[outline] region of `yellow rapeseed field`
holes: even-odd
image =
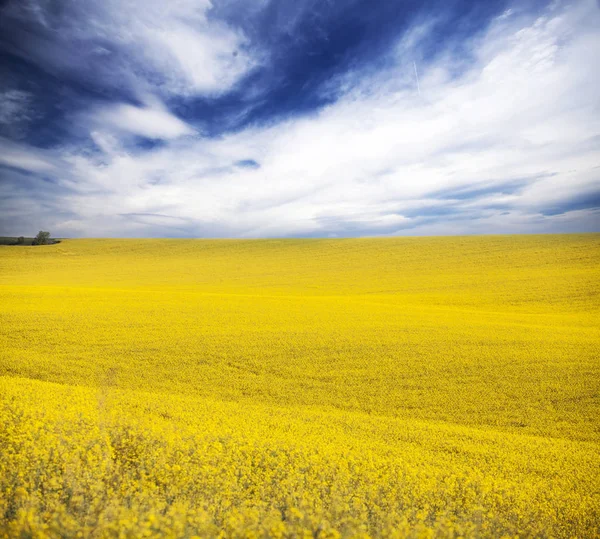
[[[459,537],[600,537],[600,235],[573,235],[317,240],[68,240],[53,246],[0,248],[0,537]]]

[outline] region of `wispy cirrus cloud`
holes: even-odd
[[[17,88],[13,85],[0,83],[0,135],[16,140],[25,139],[29,124],[36,116],[36,112],[32,102],[33,98],[31,93]]]
[[[151,139],[172,139],[196,133],[192,127],[170,112],[161,104],[156,102],[149,106],[136,106],[123,103],[114,103],[97,107],[93,110],[89,118],[89,124],[100,129],[116,130],[121,133],[137,135]]]
[[[0,138],[0,165],[13,168],[18,169],[32,173],[49,173],[56,172],[57,165],[60,161],[60,156],[55,156],[51,153],[45,152],[36,148],[20,143],[14,143],[10,139]]]
[[[593,0],[581,0],[574,3],[532,7],[517,5],[500,11],[469,28],[473,13],[464,14],[459,30],[438,35],[453,14],[419,12],[383,47],[361,62],[342,58],[335,69],[319,71],[319,84],[308,78],[301,84],[319,105],[309,110],[294,101],[286,110],[280,100],[270,110],[267,105],[281,93],[280,84],[294,85],[288,72],[278,80],[274,63],[257,87],[251,73],[254,65],[277,61],[263,41],[253,57],[252,33],[234,25],[227,18],[213,22],[210,14],[225,7],[183,2],[170,10],[151,3],[148,19],[178,34],[167,47],[162,41],[169,33],[146,37],[167,51],[159,58],[139,59],[135,52],[127,61],[135,63],[135,103],[120,97],[87,100],[84,108],[70,113],[80,137],[43,150],[9,140],[3,163],[13,171],[3,181],[14,189],[26,173],[29,184],[43,182],[45,205],[35,209],[35,218],[59,235],[132,236],[344,236],[349,235],[599,231],[600,75],[591,68],[594,50],[600,50],[600,11]],[[312,19],[330,40],[337,30],[324,15],[314,15],[315,6],[304,4],[295,8],[294,17],[280,17],[278,36],[289,35],[294,54],[314,52],[314,41],[304,50],[300,28]],[[4,233],[17,233],[31,220],[32,206],[12,197],[10,217],[0,219]],[[116,23],[103,12],[100,25],[108,40],[110,24],[117,29],[111,40],[126,49],[125,24]],[[216,110],[224,112],[228,128],[216,133],[205,130],[206,118]],[[236,80],[248,84],[248,94],[241,100]],[[201,71],[194,59],[213,74],[194,83]],[[224,39],[212,39],[214,48],[202,41],[214,31]],[[40,26],[51,24],[42,8]],[[253,6],[254,11],[268,10],[270,3]],[[196,42],[186,32],[203,32]],[[194,53],[196,44],[210,58]],[[222,97],[206,97],[217,90]],[[87,73],[77,68],[74,77]]]
[[[25,2],[10,2],[2,8],[2,27],[10,52],[59,77],[70,78],[103,91],[117,91],[134,98],[146,93],[158,93],[164,96],[174,95],[217,94],[226,90],[258,62],[248,49],[244,35],[224,22],[211,19],[208,14],[212,6],[209,0],[180,0],[173,2],[131,0],[126,2],[116,0],[69,2],[54,6],[44,0],[29,0]]]

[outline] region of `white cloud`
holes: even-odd
[[[349,84],[345,79],[340,100],[316,114],[265,127],[255,126],[221,138],[181,137],[189,128],[156,104],[143,109],[124,105],[98,113],[95,138],[101,154],[61,150],[66,169],[62,179],[75,190],[59,201],[79,218],[54,221],[55,234],[134,236],[163,234],[255,237],[260,236],[413,233],[417,234],[569,231],[600,229],[599,212],[568,203],[599,190],[600,114],[600,72],[590,69],[592,51],[600,50],[599,11],[591,0],[532,19],[516,13],[498,18],[486,32],[469,42],[474,60],[468,67],[450,50],[431,63],[420,65],[421,95],[416,94],[411,61],[417,55],[422,36],[398,44],[396,65],[378,73],[363,74],[359,83]],[[120,142],[120,130],[173,140],[151,151],[132,151]],[[251,158],[260,168],[242,168],[234,163]],[[545,209],[564,206],[564,214],[550,215]],[[458,76],[453,72],[458,64],[465,68]]]
[[[139,107],[122,103],[97,108],[93,114],[92,121],[98,125],[107,128],[111,128],[149,138],[160,139],[171,139],[195,133],[194,129],[159,105]]]
[[[35,31],[25,33],[13,51],[37,62],[45,69],[89,81],[94,80],[97,85],[126,88],[135,95],[157,90],[166,95],[183,95],[218,94],[227,90],[259,61],[249,53],[245,36],[237,30],[206,16],[212,6],[210,0],[179,0],[172,2],[157,0],[105,0],[98,2],[91,0],[63,3],[60,10],[49,10],[46,0],[31,0],[24,2],[13,0],[4,7],[2,15],[7,20],[16,19],[29,24],[36,20],[39,25]]]
[[[149,61],[157,66],[163,74],[168,73],[165,83],[172,93],[183,94],[193,93],[210,94],[230,88],[239,78],[249,70],[254,63],[243,50],[244,40],[243,36],[223,26],[215,24],[207,25],[204,31],[200,32],[182,23],[178,23],[154,31],[150,36],[146,56],[152,57]]]
[[[56,160],[50,156],[39,150],[23,144],[16,144],[7,139],[0,138],[0,164],[34,173],[49,173],[56,170]]]

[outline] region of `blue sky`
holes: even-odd
[[[600,227],[600,8],[596,0],[542,1],[247,0],[7,0],[0,7],[0,235],[33,235],[41,228],[66,237],[320,237],[599,231]]]

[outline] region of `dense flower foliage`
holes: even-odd
[[[498,237],[251,241],[132,240],[70,240],[51,246],[0,249],[0,537],[440,537],[593,537],[599,535],[600,507],[600,298],[600,237],[596,235]]]

